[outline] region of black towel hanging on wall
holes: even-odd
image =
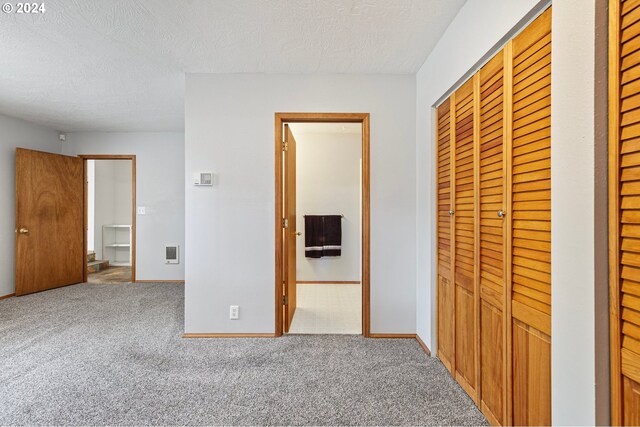
[[[322,258],[323,238],[323,229],[322,216],[312,215],[305,215],[305,257],[310,258]]]
[[[323,231],[324,237],[323,256],[341,256],[341,221],[342,217],[339,215],[328,215],[323,217]]]
[[[341,215],[305,215],[305,257],[312,258],[320,258],[326,256],[341,256]]]

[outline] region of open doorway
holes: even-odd
[[[277,161],[276,166],[276,208],[278,221],[276,235],[276,336],[283,333],[306,334],[361,334],[369,337],[369,114],[287,114],[276,114]]]
[[[83,156],[86,176],[85,183],[85,223],[86,283],[129,283],[135,281],[135,156]]]

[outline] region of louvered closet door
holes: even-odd
[[[475,400],[476,380],[476,361],[475,340],[476,329],[475,314],[475,257],[474,184],[474,99],[473,82],[471,79],[455,92],[455,206],[454,210],[455,232],[454,246],[455,256],[454,268],[455,297],[455,377],[461,385]]]
[[[451,125],[450,102],[448,98],[437,110],[438,172],[437,208],[438,258],[438,356],[448,370],[452,373],[454,357],[454,327],[455,323],[454,292],[452,277],[452,245],[451,239],[453,222],[450,213],[452,206],[451,176],[452,172],[451,161]]]
[[[480,403],[482,411],[493,425],[504,424],[506,363],[505,352],[505,273],[505,251],[507,247],[504,216],[505,204],[505,181],[504,173],[505,159],[503,147],[504,141],[504,91],[503,52],[501,51],[479,71],[480,86],[479,101],[480,106],[479,133],[479,187],[480,228],[479,232],[480,330]]]
[[[612,320],[611,329],[611,358],[612,420],[613,424],[640,425],[640,1],[611,1],[610,6],[612,32],[614,36],[610,40],[610,49],[612,69],[610,69],[610,157],[610,201],[611,205],[610,226],[612,255],[610,271]]]
[[[551,421],[550,393],[551,277],[551,166],[550,162],[551,68],[551,9],[548,9],[512,41],[513,65],[512,110],[512,168],[511,173],[512,205],[511,212],[512,240],[512,289],[513,423],[517,425],[549,425]]]

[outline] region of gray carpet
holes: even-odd
[[[183,339],[183,284],[93,284],[72,286],[28,296],[0,301],[0,425],[150,425],[486,425],[486,420],[437,359],[427,357],[414,339],[366,339],[356,336],[290,336],[274,339]]]

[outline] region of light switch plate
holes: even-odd
[[[146,207],[139,207],[141,206],[137,207],[137,214],[140,215],[146,215]]]

